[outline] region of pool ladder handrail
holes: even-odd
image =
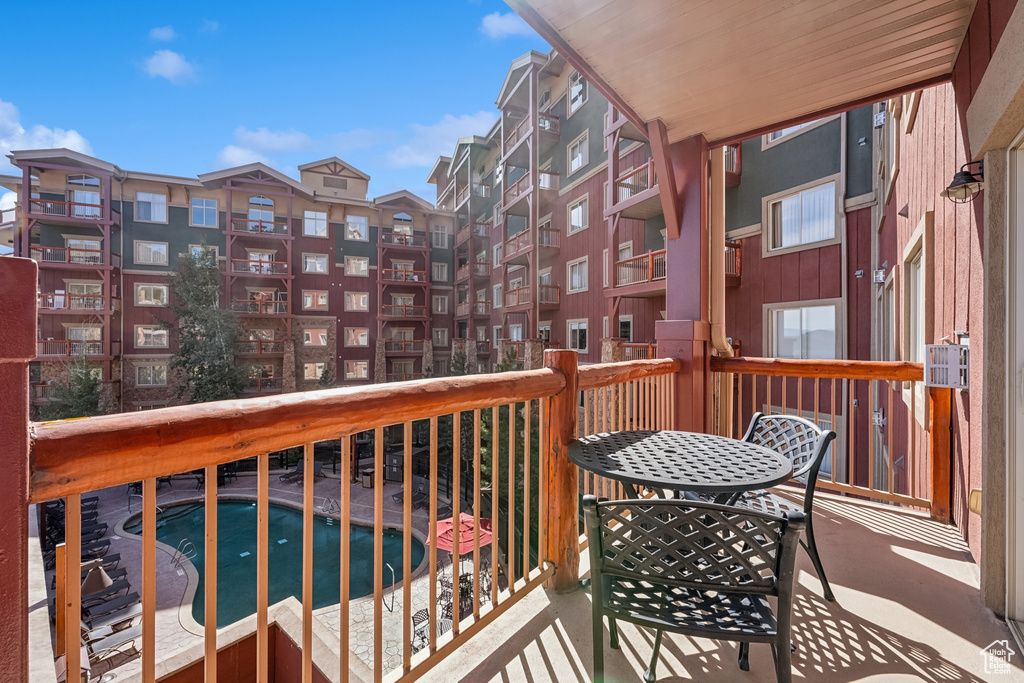
[[[388,610],[388,611],[393,613],[394,602],[395,598],[395,586],[396,582],[395,575],[395,571],[390,563],[385,563],[387,567],[391,570],[392,577],[391,603],[389,607],[382,594],[382,603]]]
[[[172,556],[171,563],[180,569],[185,560],[190,560],[197,556],[198,551],[195,545],[188,539],[184,538],[179,543],[177,548]]]
[[[321,511],[326,514],[339,513],[341,512],[340,500],[324,497]]]

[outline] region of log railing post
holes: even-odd
[[[950,435],[951,413],[951,388],[929,387],[928,418],[931,467],[931,517],[940,522],[949,523],[951,514],[951,460]]]
[[[0,289],[5,292],[6,305],[0,309],[0,383],[5,392],[4,410],[0,414],[0,505],[0,559],[5,576],[0,586],[0,612],[3,616],[3,626],[0,630],[0,650],[4,680],[29,681],[28,584],[28,533],[29,429],[29,361],[36,357],[37,265],[31,259],[8,257],[0,259]]]
[[[579,552],[579,516],[578,507],[579,481],[578,468],[568,460],[568,446],[576,438],[579,407],[578,376],[578,357],[574,350],[547,350],[544,355],[545,367],[563,372],[566,384],[561,391],[544,401],[544,416],[543,457],[547,496],[543,503],[546,507],[546,545],[543,558],[555,566],[555,572],[545,585],[557,592],[569,592],[578,588]]]

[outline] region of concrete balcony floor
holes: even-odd
[[[800,550],[793,618],[794,680],[820,681],[967,681],[1024,680],[1023,657],[1015,655],[1011,675],[987,675],[980,650],[996,640],[1013,639],[1007,626],[981,604],[978,570],[957,530],[911,512],[824,495],[816,501],[815,531],[822,558],[837,601],[826,602],[808,555]],[[526,597],[424,677],[424,681],[589,681],[592,677],[591,601],[589,589],[561,595],[540,589]],[[768,645],[751,645],[749,673],[738,670],[735,643],[665,634],[657,671],[659,681],[776,681],[771,653]],[[620,621],[620,650],[611,650],[605,627],[605,668],[608,681],[641,681],[653,647],[654,633]],[[589,576],[589,562],[585,553],[581,560],[581,575]]]

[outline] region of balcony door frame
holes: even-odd
[[[1006,419],[1007,470],[1006,515],[1006,621],[1020,646],[1024,648],[1024,277],[1019,272],[1024,266],[1024,129],[1009,148],[1007,162],[1007,239],[1006,290],[1007,312]]]

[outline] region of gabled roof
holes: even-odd
[[[511,63],[496,100],[496,103],[499,109],[503,108],[503,103],[511,93],[511,89],[516,85],[524,70],[532,64],[541,67],[548,63],[548,56],[536,51],[532,50],[531,51],[513,60]]]
[[[421,211],[432,212],[436,209],[433,205],[405,189],[377,197],[373,201],[374,204],[385,205],[408,206]]]
[[[347,170],[369,182],[370,176],[348,163],[335,156],[332,156],[327,158],[307,163],[299,166],[297,170],[302,171],[315,169],[315,168],[333,163],[342,166]]]
[[[123,175],[123,171],[115,165],[91,156],[65,148],[54,148],[52,149],[20,150],[13,151],[7,156],[14,165],[21,167],[34,161],[57,164],[63,166],[70,166],[104,173],[119,178]]]
[[[157,182],[166,182],[197,187],[202,187],[203,185],[200,181],[195,178],[177,176],[164,174],[130,171],[125,171],[124,176],[126,180],[141,180]]]
[[[314,196],[314,190],[260,162],[254,162],[249,164],[204,174],[198,176],[201,183],[208,189],[219,188],[226,180],[252,174],[258,172],[265,174],[278,181],[293,188],[296,192],[312,200]]]
[[[427,183],[436,183],[438,174],[442,174],[447,175],[452,160],[451,157],[440,156],[431,169],[426,179]]]

